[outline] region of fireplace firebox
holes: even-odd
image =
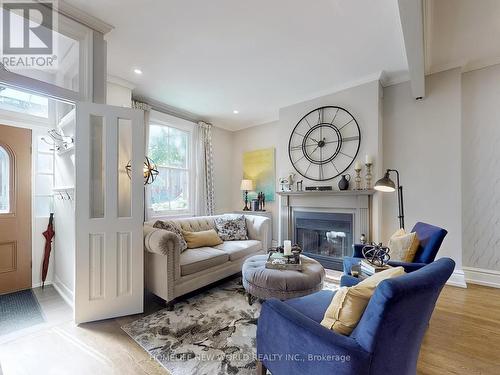
[[[342,270],[342,261],[343,257],[351,254],[354,237],[354,215],[349,213],[315,212],[309,211],[295,210],[293,216],[293,226],[294,242],[300,245],[305,255],[317,260],[326,268],[338,270]]]

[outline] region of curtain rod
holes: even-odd
[[[185,111],[179,109],[171,106],[146,97],[138,96],[133,96],[132,100],[143,102],[151,107],[153,111],[154,110],[166,114],[188,121],[196,123],[200,122],[204,122],[213,126],[214,125],[207,121],[192,113]]]

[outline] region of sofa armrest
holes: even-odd
[[[180,246],[178,236],[174,233],[166,230],[145,225],[144,228],[144,246],[146,250],[150,252],[155,253],[162,255],[167,255],[170,253],[180,252]]]
[[[339,334],[324,327],[296,310],[287,304],[275,299],[270,299],[263,304],[257,327],[257,359],[262,361],[267,368],[273,373],[304,374],[368,374],[371,354],[363,350],[354,339]]]
[[[261,241],[263,250],[267,252],[271,245],[271,238],[272,234],[270,229],[271,227],[271,219],[262,216],[252,215],[246,215],[245,213],[245,217],[249,239]]]
[[[180,279],[180,247],[179,240],[176,234],[172,232],[145,224],[143,228],[144,240],[144,247],[147,254],[145,254],[145,272],[146,288],[166,301],[171,301],[174,297],[174,292],[175,280]]]

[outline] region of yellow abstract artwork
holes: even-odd
[[[275,183],[276,179],[275,174],[275,148],[266,148],[268,149],[263,149],[245,152],[243,155],[243,178],[252,180],[255,187],[255,192],[249,192],[249,199],[257,198],[257,192],[263,192],[265,196],[266,201],[275,201]]]

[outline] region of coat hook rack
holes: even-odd
[[[60,200],[65,200],[72,201],[74,198],[74,187],[55,187],[54,189],[53,187],[54,197]]]
[[[56,129],[51,129],[47,131],[52,143],[44,137],[41,138],[45,143],[53,147],[53,150],[60,151],[66,150],[71,147],[74,143],[74,137],[66,136]]]

